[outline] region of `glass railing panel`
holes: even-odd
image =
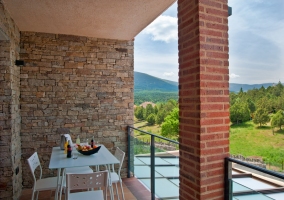
[[[151,191],[155,191],[155,196],[160,199],[170,199],[175,200],[179,199],[179,147],[178,142],[172,141],[150,133],[133,128],[132,128],[131,132],[136,134],[131,135],[129,141],[131,141],[132,145],[129,151],[133,153],[130,153],[133,158],[133,164],[129,166],[130,170],[134,175],[138,179]],[[154,173],[154,188],[151,188],[151,167],[153,167]],[[152,155],[155,165],[152,165],[151,160],[151,141],[154,145],[154,150]]]
[[[132,134],[128,134],[128,155],[129,153],[128,158],[128,173],[127,175],[129,179],[130,177],[134,176],[134,166],[137,161],[136,160],[134,153],[135,153],[134,148],[134,138]]]
[[[150,160],[150,144],[148,141],[142,140],[139,138],[134,137],[133,147],[134,151],[134,174],[136,178],[141,179],[150,179],[151,175],[150,170],[150,166],[147,160]]]
[[[269,200],[273,199],[269,197],[254,190],[250,188],[235,181],[231,180],[230,179],[231,183],[230,181],[232,187],[232,191],[231,195],[232,199],[237,200]]]

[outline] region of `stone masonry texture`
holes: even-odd
[[[0,42],[0,150],[0,199],[16,199],[20,196],[22,189],[22,176],[21,153],[20,124],[21,121],[19,100],[20,92],[20,68],[15,65],[15,60],[19,59],[19,51],[20,33],[16,25],[4,6],[2,0],[0,0],[0,30],[4,36]]]
[[[64,128],[69,129],[73,142],[79,134],[81,140],[90,139],[94,136],[96,141],[103,143],[106,147],[114,153],[116,147],[120,147],[123,151],[127,151],[127,125],[133,125],[133,106],[134,102],[133,97],[134,78],[133,59],[133,41],[123,41],[93,38],[76,36],[29,32],[21,32],[20,55],[25,62],[25,66],[21,67],[21,77],[20,84],[21,96],[21,111],[22,121],[21,132],[23,160],[26,160],[34,151],[38,152],[43,169],[43,173],[44,177],[56,175],[56,172],[48,169],[50,155],[53,146],[59,146],[60,142],[60,129]],[[32,182],[27,163],[23,162],[23,187],[30,187]],[[123,176],[127,175],[126,174],[127,159],[123,168]]]

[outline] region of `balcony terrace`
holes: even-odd
[[[33,152],[38,152],[43,169],[43,177],[55,176],[56,170],[47,169],[52,147],[59,146],[61,128],[69,129],[72,139],[80,134],[81,138],[90,138],[94,136],[96,140],[102,142],[113,154],[117,146],[127,153],[121,175],[127,176],[127,165],[131,162],[127,136],[127,126],[133,126],[134,50],[135,36],[172,4],[176,0],[138,0],[126,1],[107,0],[87,1],[63,0],[58,2],[25,0],[0,0],[0,142],[0,175],[0,199],[19,199],[23,189],[31,188],[32,181],[26,160]],[[180,124],[179,131],[179,199],[224,199],[224,160],[229,154],[229,119],[228,6],[226,0],[178,0],[179,96]]]

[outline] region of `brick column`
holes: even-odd
[[[179,133],[180,141],[180,200],[199,199],[224,199],[224,158],[229,156],[229,101],[228,38],[228,11],[227,0],[178,0],[178,7],[179,54],[179,86],[180,120],[180,129]]]

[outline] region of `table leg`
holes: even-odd
[[[61,168],[57,169],[57,185],[55,195],[55,200],[58,200],[58,194],[59,184],[61,180],[59,180],[60,178]]]
[[[64,168],[63,170],[61,180],[60,188],[59,195],[59,200],[61,200],[62,194],[62,190],[66,176],[66,172]],[[65,194],[66,196],[66,191]]]
[[[114,194],[112,185],[111,176],[111,171],[109,163],[107,166],[106,164],[107,168],[107,169],[109,173],[109,186],[110,188],[109,187],[110,192],[111,200],[114,200]]]

